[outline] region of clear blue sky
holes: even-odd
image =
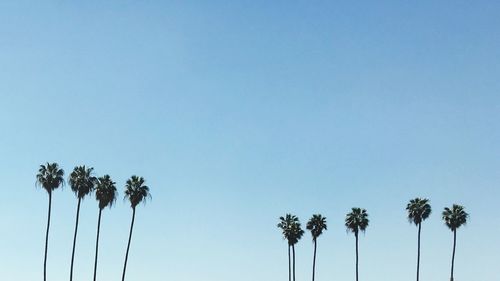
[[[276,226],[278,217],[288,212],[296,213],[304,224],[314,212],[327,216],[330,229],[319,239],[317,280],[354,280],[354,237],[345,232],[343,218],[353,205],[367,208],[372,222],[360,242],[360,274],[362,281],[414,281],[417,229],[407,222],[404,208],[408,200],[416,196],[430,197],[434,214],[423,224],[421,277],[427,281],[448,280],[453,236],[440,219],[441,208],[456,203],[464,204],[471,215],[469,224],[458,232],[455,280],[472,281],[499,280],[500,226],[496,211],[500,190],[500,3],[493,1],[171,1],[4,1],[0,2],[0,172],[4,198],[0,207],[0,271],[2,280],[21,281],[42,280],[47,194],[34,186],[38,164],[55,160],[69,173],[76,164],[93,165],[98,175],[109,173],[118,184],[122,197],[124,181],[134,173],[145,177],[154,199],[138,209],[128,268],[127,281],[226,281],[287,280],[287,246]],[[48,265],[49,281],[68,280],[76,201],[68,186],[54,194]],[[132,210],[120,198],[115,207],[103,213],[99,274],[100,280],[119,280]],[[74,281],[91,280],[98,206],[93,197],[82,202]],[[297,246],[297,281],[310,279],[312,246],[309,233]]]

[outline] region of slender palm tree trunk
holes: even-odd
[[[356,281],[358,281],[359,280],[358,275],[358,259],[359,261],[358,252],[358,233],[355,233],[356,243]]]
[[[418,230],[418,242],[417,259],[417,279],[415,280],[419,281],[419,276],[420,260],[420,241],[421,227],[421,223],[419,223]]]
[[[97,262],[98,260],[98,251],[99,239],[100,227],[102,210],[100,207],[99,211],[98,220],[97,230],[96,245],[95,257],[94,270],[94,276],[93,280],[96,281]]]
[[[456,241],[456,228],[453,232],[454,236],[453,250],[452,257],[451,274],[451,276],[450,281],[453,281],[454,279],[453,272],[454,274],[454,261],[455,257]]]
[[[295,279],[295,252],[294,245],[292,245],[292,249],[293,261],[293,281],[295,281],[296,277]]]
[[[314,239],[314,247],[313,262],[312,279],[312,281],[316,280],[315,279],[315,271],[316,255],[317,245],[317,241],[318,240]]]
[[[47,260],[48,244],[49,230],[50,226],[51,208],[51,191],[49,191],[49,198],[48,215],[46,233],[45,245],[44,264],[44,281],[46,281],[46,266]]]
[[[134,223],[135,217],[135,208],[133,208],[133,212],[131,224],[129,236],[125,259],[123,273],[122,277],[122,281],[124,281],[125,280],[125,276],[127,263],[129,251],[131,240]]]
[[[289,277],[289,281],[291,281],[291,254],[290,251],[291,253],[290,249],[291,247],[289,244],[288,247],[288,269]]]
[[[76,242],[78,226],[79,219],[79,215],[81,200],[79,197],[77,207],[76,221],[74,235],[73,243],[72,254],[70,270],[70,281],[72,281],[73,275],[74,256],[75,252]]]

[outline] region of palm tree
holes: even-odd
[[[276,226],[281,229],[282,229],[282,233],[284,238],[288,241],[288,249],[289,271],[289,281],[292,281],[292,271],[290,265],[290,259],[291,261],[290,252],[291,248],[293,257],[292,260],[293,264],[293,281],[295,281],[295,252],[294,245],[300,240],[304,233],[305,232],[301,229],[301,225],[298,218],[294,215],[286,214],[285,217],[280,217],[280,223]]]
[[[47,191],[49,198],[48,214],[46,232],[45,246],[44,263],[44,281],[46,281],[46,267],[48,247],[48,241],[50,224],[51,210],[52,192],[56,189],[64,184],[64,173],[63,169],[60,169],[57,163],[51,163],[53,164],[46,163],[46,165],[41,165],[36,176],[37,184]]]
[[[134,176],[127,180],[125,187],[126,187],[125,193],[125,197],[130,201],[131,207],[133,211],[128,242],[125,259],[123,271],[122,280],[123,281],[125,280],[125,276],[128,257],[131,240],[134,223],[136,206],[140,203],[145,201],[147,198],[151,198],[150,192],[148,186],[144,185],[145,181],[143,177],[139,177],[134,175]]]
[[[369,222],[368,215],[365,209],[357,208],[352,208],[352,211],[346,215],[345,224],[347,230],[352,232],[355,234],[356,242],[356,281],[358,281],[358,260],[359,262],[358,253],[358,236],[360,231],[364,232],[368,226]]]
[[[312,277],[312,281],[316,280],[315,279],[315,268],[316,258],[317,242],[317,238],[322,234],[324,230],[327,230],[326,218],[319,214],[316,214],[312,216],[312,217],[308,222],[306,227],[311,233],[313,239],[314,245],[313,266]]]
[[[76,166],[70,175],[69,180],[70,185],[73,192],[74,192],[78,199],[75,228],[73,243],[71,262],[70,271],[70,281],[72,281],[73,275],[74,256],[75,252],[76,241],[78,228],[79,214],[81,201],[84,197],[88,195],[94,190],[97,178],[92,175],[93,171],[93,167],[80,166]]]
[[[99,203],[99,210],[97,230],[96,247],[95,259],[94,270],[94,281],[96,281],[97,262],[98,256],[99,235],[100,231],[101,216],[102,210],[108,206],[111,207],[116,200],[117,192],[115,184],[111,179],[109,175],[104,176],[99,178],[96,185],[96,199]]]
[[[420,256],[420,241],[421,227],[421,223],[428,218],[431,213],[431,207],[428,199],[416,198],[411,200],[407,205],[406,209],[408,212],[408,219],[410,223],[414,223],[418,228],[418,239],[417,262],[417,276],[416,280],[419,281]]]
[[[451,268],[451,274],[450,281],[454,280],[453,274],[454,272],[454,264],[456,244],[456,233],[457,229],[466,224],[469,214],[465,212],[465,208],[461,205],[453,204],[452,208],[445,207],[442,214],[442,218],[445,222],[446,226],[453,232],[454,237],[453,248]]]

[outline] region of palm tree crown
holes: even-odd
[[[37,180],[37,184],[43,188],[49,193],[50,193],[54,190],[60,186],[64,184],[64,170],[59,168],[58,163],[46,163],[46,165],[40,165],[39,172],[36,176]]]
[[[314,240],[315,240],[322,234],[324,230],[327,230],[326,218],[319,214],[314,214],[311,219],[307,222],[306,228],[311,232],[313,239]]]
[[[93,191],[96,183],[97,183],[97,178],[92,175],[93,171],[92,167],[87,168],[84,164],[83,166],[79,166],[75,167],[71,174],[70,173],[69,181],[72,191],[76,194],[79,199],[82,199]]]
[[[428,199],[416,198],[411,200],[410,201],[407,205],[406,209],[408,212],[408,219],[410,223],[414,223],[415,225],[419,225],[419,224],[430,216],[431,212],[431,207]]]
[[[125,187],[126,187],[125,194],[125,198],[128,198],[131,204],[131,207],[135,209],[136,206],[141,202],[145,202],[146,197],[147,198],[151,198],[151,197],[148,186],[144,185],[145,181],[143,177],[133,176],[127,180]]]
[[[300,240],[304,233],[304,230],[301,229],[301,225],[298,218],[295,215],[287,214],[286,213],[285,217],[280,217],[280,223],[276,226],[283,230],[282,231],[283,237],[287,240],[289,245],[294,245]]]
[[[368,215],[365,209],[357,208],[352,208],[352,211],[346,215],[345,224],[348,230],[352,232],[356,235],[358,235],[359,231],[360,231],[364,232],[368,226],[369,222]]]
[[[457,229],[461,226],[466,224],[468,219],[469,215],[465,210],[463,206],[455,204],[454,203],[451,209],[447,207],[443,210],[442,217],[445,222],[445,223],[451,231],[455,231]]]
[[[96,199],[99,203],[99,209],[103,209],[107,207],[108,206],[112,206],[116,199],[117,191],[115,184],[111,179],[109,175],[106,175],[97,179],[96,189],[95,196],[96,194]]]

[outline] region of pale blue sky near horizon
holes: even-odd
[[[500,2],[490,1],[88,1],[1,1],[0,6],[0,167],[4,199],[0,205],[0,279],[12,281],[42,280],[47,194],[35,186],[35,176],[40,163],[57,161],[68,175],[76,164],[94,166],[97,175],[109,174],[118,184],[120,197],[116,205],[102,214],[98,280],[120,280],[131,214],[130,206],[122,200],[124,182],[132,173],[145,177],[154,199],[138,208],[127,273],[127,281],[248,281],[287,280],[287,246],[276,226],[278,217],[288,212],[298,215],[304,225],[311,214],[320,213],[328,218],[328,230],[318,241],[317,280],[354,280],[354,237],[346,232],[342,221],[352,206],[367,208],[371,223],[360,241],[360,278],[364,281],[409,281],[415,278],[417,229],[406,221],[405,207],[408,200],[417,196],[430,198],[433,212],[422,228],[421,281],[449,280],[452,235],[439,217],[443,207],[462,203],[471,214],[469,224],[458,232],[455,281],[500,281],[497,265],[500,258],[499,219],[493,211],[500,195]],[[54,192],[48,263],[48,281],[68,281],[76,201],[68,186]],[[75,261],[75,281],[92,279],[98,205],[93,196],[82,203]],[[310,280],[313,246],[308,232],[297,246],[297,280]]]

